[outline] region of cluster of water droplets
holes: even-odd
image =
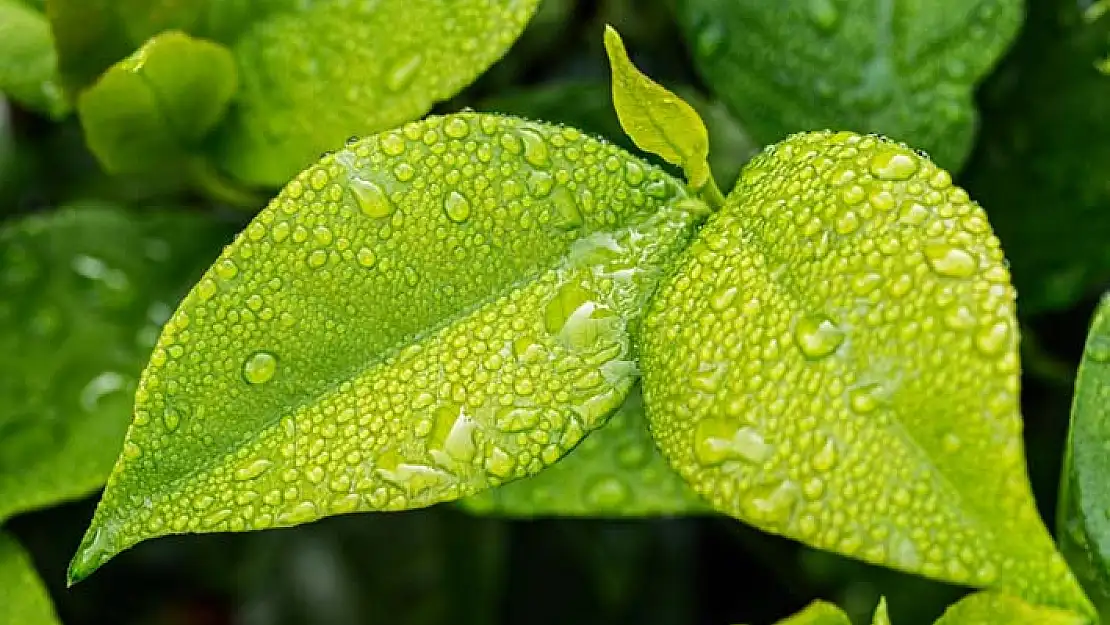
[[[222,255],[167,324],[137,394],[136,417],[120,468],[104,497],[101,514],[125,518],[114,547],[165,532],[238,530],[299,523],[332,513],[421,507],[534,473],[558,459],[620,404],[636,378],[629,333],[666,262],[685,244],[705,209],[664,173],[578,131],[496,116],[467,113],[433,118],[351,144],[298,176]]]
[[[1018,363],[1013,291],[1002,253],[983,212],[945,173],[919,154],[879,137],[824,132],[796,135],[767,150],[743,171],[739,188],[719,215],[711,220],[660,290],[646,319],[643,361],[648,412],[661,446],[677,469],[715,506],[769,530],[856,557],[959,582],[988,584],[1003,576],[1019,586],[1037,572],[1017,570],[1052,550],[1047,536],[1034,536],[1023,547],[1026,563],[991,550],[1009,535],[1040,527],[1025,478],[1018,411]]]

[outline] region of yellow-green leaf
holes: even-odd
[[[15,625],[56,625],[60,623],[55,613],[48,594],[29,557],[16,540],[8,533],[0,532],[0,623]]]
[[[649,423],[663,453],[700,494],[720,510],[767,531],[870,562],[957,583],[1005,589],[1028,600],[1088,612],[1091,608],[1039,518],[1027,479],[1021,432],[1015,295],[999,244],[982,209],[933,162],[907,147],[882,138],[826,131],[792,136],[750,162],[722,211],[711,219],[660,286],[645,317],[641,362]]]
[[[604,40],[612,73],[612,94],[614,107],[624,130],[640,149],[661,156],[665,161],[683,168],[691,187],[700,189],[711,182],[711,173],[708,162],[708,133],[700,116],[689,104],[639,71],[632,63],[617,31],[607,25]]]
[[[424,120],[352,143],[302,173],[238,236],[168,321],[138,388],[134,421],[93,521],[70,572],[78,580],[126,547],[144,539],[170,533],[248,530],[293,525],[344,512],[419,508],[537,473],[567,452],[621,404],[637,377],[630,341],[647,297],[706,209],[676,180],[611,145],[574,130],[498,116],[467,113]]]
[[[888,612],[886,597],[881,597],[873,616],[872,625],[891,625],[891,621]]]
[[[1110,615],[1110,519],[1106,516],[1110,507],[1110,483],[1106,480],[1110,472],[1110,456],[1107,452],[1107,444],[1110,439],[1110,294],[1102,299],[1092,322],[1076,382],[1069,433],[1062,472],[1057,524],[1057,530],[1061,549],[1094,601],[1101,614]]]
[[[8,96],[17,102],[55,118],[61,117],[70,111],[70,105],[63,92],[58,77],[57,59],[49,24],[41,12],[16,0],[0,0],[0,93]]]
[[[935,625],[1086,625],[1092,621],[1070,611],[1031,604],[1010,595],[992,591],[985,591],[972,594],[948,608]]]
[[[628,516],[672,515],[708,512],[708,507],[667,464],[652,441],[643,410],[641,393],[638,385],[604,426],[586,436],[583,441],[561,460],[538,475],[486,490],[461,501],[461,505],[472,512],[520,517],[561,516],[615,517]]]
[[[150,39],[134,54],[113,66],[80,96],[78,104],[80,118],[89,147],[108,171],[115,173],[140,172],[177,164],[190,155],[198,154],[203,140],[223,117],[238,86],[237,70],[231,52],[219,44],[171,31]]]
[[[852,625],[846,613],[834,604],[818,600],[808,605],[805,609],[785,619],[780,620],[776,625]]]

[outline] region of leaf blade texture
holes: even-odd
[[[1093,318],[1076,381],[1070,427],[1061,478],[1061,488],[1057,522],[1058,539],[1062,550],[1102,613],[1110,609],[1110,524],[1105,516],[1110,497],[1105,478],[1108,465],[1104,442],[1110,438],[1110,309],[1110,298],[1104,297]]]
[[[13,515],[89,494],[104,484],[121,444],[131,412],[131,394],[160,327],[190,283],[217,252],[219,241],[231,233],[213,220],[193,214],[156,210],[131,214],[111,204],[81,203],[6,223],[0,232],[0,350],[20,357],[0,361],[0,523]]]
[[[70,105],[61,87],[52,36],[48,22],[41,12],[16,0],[0,0],[0,60],[0,92],[30,108],[44,113],[55,119],[63,117],[70,109]]]
[[[994,0],[898,3],[887,1],[860,4],[838,0],[794,0],[774,4],[751,0],[682,0],[679,14],[698,69],[756,140],[768,145],[794,132],[830,128],[880,133],[925,149],[941,166],[958,171],[969,154],[974,138],[977,115],[972,99],[972,88],[988,72],[1015,36],[1024,17],[1021,0]]]
[[[611,26],[606,26],[604,42],[610,63],[613,105],[622,126],[627,134],[640,149],[658,155],[668,162],[683,168],[691,187],[701,189],[710,180],[711,174],[708,162],[708,131],[699,114],[686,102],[639,71],[631,61],[619,35]]]
[[[708,513],[707,506],[670,467],[654,445],[643,410],[641,390],[637,386],[604,425],[584,438],[577,447],[556,463],[537,475],[483,491],[460,501],[462,508],[475,513],[524,518],[541,517],[627,517]]]
[[[113,173],[130,173],[151,171],[160,167],[175,166],[189,158],[199,156],[203,140],[223,117],[238,86],[238,76],[234,60],[229,50],[216,43],[191,37],[179,31],[168,31],[148,40],[138,51],[110,68],[90,87],[82,92],[78,100],[78,110],[88,146],[107,170]]]
[[[0,622],[33,625],[56,625],[60,623],[46,590],[28,555],[12,535],[6,532],[0,532]]]
[[[947,609],[934,625],[1086,625],[1090,620],[1070,611],[1031,604],[1010,595],[992,591],[984,591],[969,595]]]
[[[712,218],[661,285],[646,316],[641,361],[648,418],[660,448],[682,475],[718,509],[765,530],[870,562],[957,583],[1002,588],[1033,601],[1089,612],[1090,607],[1037,515],[1027,479],[1021,438],[1015,297],[1001,251],[981,208],[925,157],[888,139],[827,132],[795,134],[748,164],[720,217]],[[944,527],[944,541],[928,538]]]
[[[705,205],[688,197],[683,185],[663,172],[580,132],[498,116],[467,113],[426,120],[360,140],[300,174],[227,249],[169,320],[139,385],[134,424],[70,574],[78,580],[113,554],[145,538],[168,533],[257,529],[303,523],[330,514],[368,510],[396,510],[430,505],[537,472],[559,458],[622,403],[638,373],[631,359],[631,332],[665,262],[687,241]],[[135,508],[135,496],[153,503]]]

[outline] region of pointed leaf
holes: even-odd
[[[846,133],[796,134],[750,162],[720,216],[711,220],[659,289],[645,318],[641,365],[649,423],[663,453],[695,489],[719,509],[763,529],[853,557],[942,580],[1007,589],[1030,600],[1082,610],[1091,609],[1039,519],[1027,481],[1021,434],[1015,298],[1001,251],[981,208],[925,157],[889,140]]]
[[[80,204],[6,223],[0,230],[0,353],[12,355],[0,360],[0,522],[15,514],[86,495],[103,485],[118,453],[129,418],[137,378],[157,335],[176,302],[230,234],[226,228],[198,214],[151,211],[132,214],[110,205]]]
[[[79,113],[89,147],[108,171],[115,173],[143,172],[180,161],[199,149],[201,142],[222,118],[237,87],[236,63],[228,50],[219,44],[190,37],[180,32],[170,31],[150,39],[135,53],[111,68],[79,97]]]
[[[1091,620],[1069,611],[1030,604],[1013,596],[991,591],[985,591],[969,595],[949,608],[934,625],[1087,625]]]
[[[886,597],[881,597],[879,603],[876,608],[871,625],[891,625],[891,621],[888,612]]]
[[[837,606],[828,602],[817,600],[808,605],[805,609],[785,619],[779,621],[776,625],[852,625],[846,613]]]
[[[48,594],[30,559],[14,537],[7,533],[0,531],[0,623],[24,625],[55,625],[59,623]]]
[[[697,65],[710,86],[730,107],[756,140],[766,145],[796,131],[832,128],[881,133],[924,149],[942,166],[959,170],[973,145],[977,115],[972,101],[973,88],[1008,47],[1023,21],[1022,0],[933,0],[926,2],[847,2],[843,0],[681,0],[679,13]]]
[[[0,0],[0,93],[30,108],[58,118],[68,113],[70,106],[64,95],[58,79],[57,58],[49,25],[43,13],[16,0]]]
[[[607,25],[604,38],[612,73],[612,94],[614,107],[624,130],[640,149],[660,156],[665,160],[683,169],[691,186],[697,190],[707,184],[711,177],[708,161],[708,132],[698,113],[683,100],[639,71],[632,63],[616,30]]]
[[[1104,297],[1094,317],[1077,377],[1070,427],[1062,475],[1057,527],[1061,548],[1102,614],[1110,614],[1110,519],[1106,516],[1110,507],[1110,486],[1107,482],[1110,460],[1106,445],[1110,438],[1110,295]]]
[[[572,130],[492,115],[466,114],[433,118],[356,142],[297,176],[227,249],[168,322],[140,382],[133,425],[71,574],[79,580],[119,551],[143,539],[170,533],[258,529],[299,524],[334,513],[422,507],[536,473],[562,456],[620,405],[636,380],[629,335],[666,262],[685,244],[705,206],[689,198],[679,182],[617,148]]]
[[[518,517],[557,516],[581,516],[606,517],[672,515],[706,512],[709,508],[670,467],[654,445],[643,410],[641,393],[638,385],[606,424],[586,437],[577,447],[558,462],[538,475],[483,491],[461,501],[463,507],[475,513],[490,513]]]

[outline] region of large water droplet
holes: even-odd
[[[565,187],[560,186],[555,189],[551,197],[551,201],[554,209],[555,224],[562,229],[569,230],[582,225],[583,219],[576,200],[572,192]]]
[[[368,216],[374,218],[381,218],[390,215],[393,210],[393,205],[384,191],[378,184],[359,178],[351,178],[349,186],[361,211]]]
[[[937,273],[944,276],[956,278],[966,278],[974,275],[978,268],[978,264],[976,260],[970,253],[963,249],[945,244],[933,244],[925,247],[925,254],[930,267]]]
[[[244,362],[242,372],[243,377],[249,384],[263,384],[271,380],[274,376],[276,372],[278,362],[276,356],[269,352],[263,351],[258,351],[248,357]]]
[[[976,335],[975,340],[976,347],[985,355],[990,356],[996,356],[1002,353],[1009,345],[1011,337],[1011,329],[1010,324],[1004,321],[1000,321],[987,326]]]
[[[267,471],[274,464],[266,459],[256,459],[236,469],[234,473],[234,479],[240,481],[247,481],[255,479]]]
[[[797,346],[807,359],[816,360],[829,356],[837,350],[844,341],[845,333],[832,320],[822,316],[811,315],[799,318],[794,330],[794,339]]]
[[[695,432],[694,450],[696,457],[701,464],[707,466],[715,466],[729,460],[737,460],[754,464],[759,464],[765,461],[771,456],[773,449],[755,429],[746,426],[737,428],[735,424],[715,419],[707,419],[698,423]]]
[[[469,201],[462,195],[456,191],[451,191],[448,195],[445,201],[444,208],[448,218],[457,223],[461,223],[467,220],[470,216],[471,208]]]
[[[880,152],[873,157],[870,164],[871,173],[881,180],[901,181],[909,179],[918,169],[919,165],[916,157],[908,151],[897,149],[888,149]]]
[[[524,152],[525,160],[530,164],[537,167],[545,167],[550,164],[548,148],[546,143],[543,138],[538,132],[526,129],[521,129],[520,135],[524,145]]]

